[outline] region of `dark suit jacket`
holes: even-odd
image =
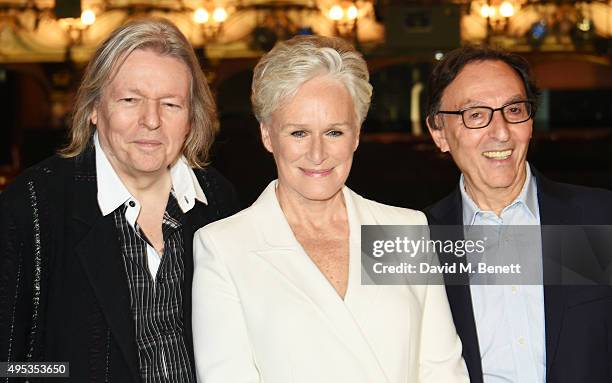
[[[84,153],[74,158],[52,157],[26,171],[0,195],[0,361],[41,361],[70,363],[70,382],[139,382],[138,355],[126,276],[112,214],[103,217],[98,207],[94,149],[91,145]],[[208,223],[232,214],[239,208],[233,186],[211,167],[194,171],[208,199],[208,206],[199,202],[184,216],[184,273],[183,300],[185,340],[193,364],[191,321],[191,291],[193,267],[192,248],[194,231]]]
[[[548,383],[612,383],[612,292],[609,286],[574,286],[544,285],[546,348],[546,374]],[[612,225],[612,192],[605,190],[558,183],[547,179],[532,168],[532,172],[536,177],[541,225]],[[481,360],[469,285],[447,285],[446,289],[456,327],[463,344],[463,353],[472,383],[483,383]],[[451,194],[426,210],[430,225],[463,225],[461,190],[457,187]],[[542,231],[542,250],[545,255],[544,264],[544,277],[554,274],[554,265],[546,262],[563,250]],[[432,238],[436,231],[432,226]]]

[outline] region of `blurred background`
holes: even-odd
[[[517,52],[529,60],[543,93],[528,159],[546,175],[555,180],[612,189],[612,1],[465,0],[451,1],[341,0],[295,0],[289,1],[237,0],[0,0],[0,191],[24,169],[49,156],[65,143],[73,99],[85,64],[97,45],[115,28],[131,18],[149,15],[167,18],[176,23],[193,44],[218,102],[220,129],[211,163],[235,184],[245,206],[251,204],[276,173],[273,160],[260,143],[258,125],[251,112],[249,97],[252,70],[258,59],[278,41],[299,34],[337,35],[350,41],[364,54],[369,66],[374,92],[371,110],[365,122],[348,185],[366,197],[393,205],[422,208],[436,201],[455,188],[459,175],[449,156],[437,152],[424,123],[425,85],[432,67],[446,52],[463,44],[486,44]]]

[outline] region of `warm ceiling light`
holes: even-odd
[[[347,9],[346,13],[347,17],[349,20],[353,20],[357,19],[358,15],[358,10],[356,6],[354,5],[350,5]]]
[[[338,21],[342,19],[344,12],[342,8],[338,5],[335,5],[330,8],[329,13],[328,15],[331,20]]]
[[[203,8],[197,8],[194,13],[193,16],[193,20],[198,24],[203,24],[208,22],[209,20],[209,15],[208,11]]]
[[[218,7],[214,9],[213,14],[212,16],[214,21],[218,23],[222,23],[225,22],[228,16],[227,12],[224,8],[220,7]]]
[[[94,24],[96,19],[96,16],[93,10],[89,9],[84,9],[81,15],[81,23],[84,25],[89,26]]]
[[[591,22],[589,19],[585,18],[583,19],[578,21],[577,24],[576,23],[578,29],[584,32],[587,32],[591,30]]]
[[[514,9],[513,5],[509,2],[508,1],[504,1],[501,5],[499,10],[501,15],[504,17],[510,17],[514,15]]]
[[[483,18],[485,18],[489,17],[489,6],[486,4],[484,4],[480,9],[480,13]]]
[[[495,16],[496,12],[496,8],[493,6],[491,6],[486,4],[482,6],[480,12],[483,18],[491,18]]]
[[[496,14],[497,10],[495,6],[489,6],[489,17],[494,17]]]

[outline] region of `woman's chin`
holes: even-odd
[[[333,199],[341,192],[341,188],[332,192],[327,191],[311,192],[303,194],[301,195],[306,199],[312,201],[328,201]]]
[[[296,185],[294,187],[285,188],[293,192],[286,194],[292,195],[300,199],[312,201],[328,201],[333,199],[339,195],[342,191],[344,184],[313,184],[309,183],[309,185]],[[279,184],[281,190],[286,189]]]

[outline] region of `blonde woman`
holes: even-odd
[[[279,44],[261,59],[255,69],[252,90],[252,100],[265,148],[274,155],[279,178],[272,182],[249,209],[197,231],[194,242],[193,325],[197,380],[208,383],[247,382],[285,383],[299,382],[334,383],[467,382],[467,372],[461,356],[461,345],[453,324],[443,286],[365,286],[360,284],[360,225],[369,224],[427,225],[425,216],[420,212],[383,205],[363,198],[345,186],[359,141],[360,127],[367,113],[372,90],[365,61],[350,45],[339,39],[319,37],[298,37]]]

